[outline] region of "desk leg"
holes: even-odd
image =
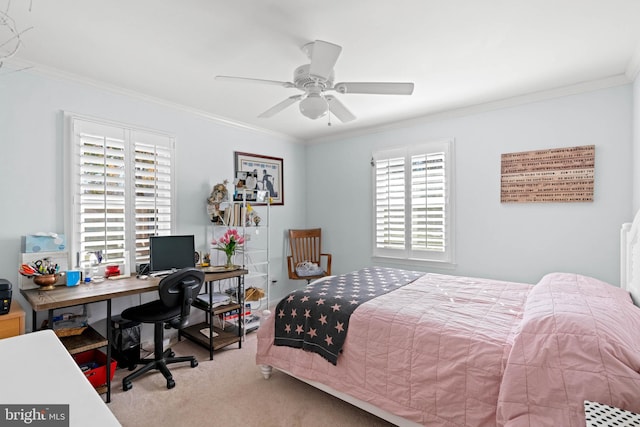
[[[213,348],[214,344],[213,333],[213,315],[211,307],[213,303],[212,299],[213,289],[213,282],[209,281],[206,288],[209,296],[209,308],[205,317],[208,322],[209,326],[209,346],[210,360],[213,360]]]
[[[107,384],[106,399],[106,403],[110,403],[111,397],[111,345],[112,341],[111,314],[111,299],[107,299],[107,320],[106,318],[107,323],[106,328],[107,338],[106,361],[106,376]]]
[[[240,275],[238,278],[238,283],[237,298],[240,305],[240,310],[238,318],[238,335],[240,339],[238,340],[240,350],[242,347],[243,335],[245,327],[244,322],[244,315],[245,311],[244,302],[244,275]]]

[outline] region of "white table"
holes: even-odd
[[[20,404],[19,405],[69,404],[69,425],[73,427],[98,426],[102,427],[121,426],[118,421],[97,392],[95,390],[52,330],[44,330],[36,332],[0,340],[0,405]],[[0,425],[2,425],[5,415],[0,412]]]

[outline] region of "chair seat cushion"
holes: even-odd
[[[122,317],[129,320],[142,322],[145,323],[153,323],[167,321],[172,319],[180,315],[181,311],[180,304],[176,307],[170,308],[163,304],[161,300],[156,300],[137,306],[125,309],[121,314]]]
[[[317,264],[309,261],[305,261],[297,264],[296,267],[296,274],[301,277],[305,277],[316,276],[320,277],[325,274],[324,270]]]

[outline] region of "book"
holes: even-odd
[[[208,327],[200,330],[200,334],[201,333],[207,337],[209,337],[209,333],[210,329]],[[214,331],[211,336],[213,337],[217,337],[219,335],[218,333]]]
[[[224,305],[229,304],[231,300],[230,296],[226,294],[214,292],[211,297],[211,307],[213,308]],[[200,301],[208,305],[210,300],[209,301],[209,296],[208,292],[203,294],[199,294],[197,298]]]
[[[232,310],[230,311],[219,315],[224,322],[229,322],[234,321],[238,318],[239,314],[239,310]],[[245,309],[244,315],[245,319],[249,316],[251,316],[251,309],[249,309],[251,308]]]

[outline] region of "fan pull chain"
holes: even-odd
[[[325,102],[327,103],[328,121],[328,126],[330,127],[332,125],[331,120],[331,110],[329,106],[329,99],[328,101],[325,97]]]

